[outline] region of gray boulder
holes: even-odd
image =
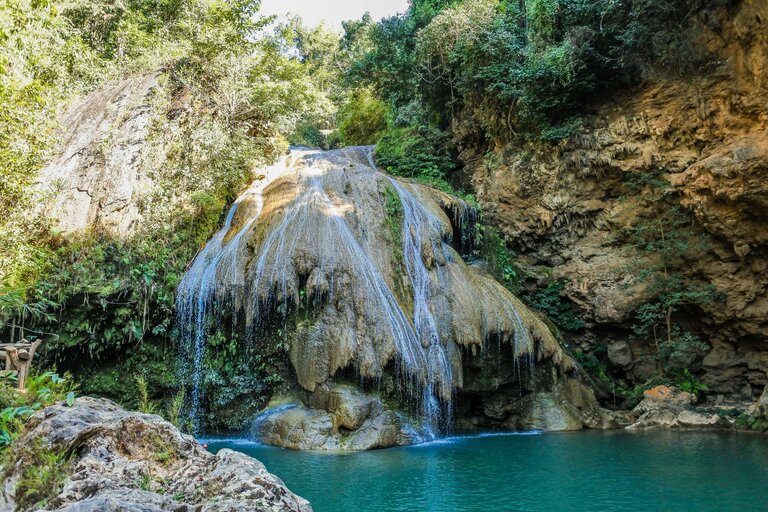
[[[261,511],[282,511],[311,512],[311,506],[307,501],[288,490],[281,480],[269,473],[259,461],[240,453],[225,449],[214,455],[159,416],[127,411],[109,400],[84,397],[77,399],[72,407],[61,404],[43,409],[30,418],[27,431],[14,443],[10,467],[0,492],[0,510],[17,508],[17,484],[23,471],[24,460],[19,455],[21,447],[39,444],[55,452],[67,454],[72,458],[66,468],[66,479],[57,494],[47,502],[48,509],[72,512],[99,511],[230,511],[234,512]]]

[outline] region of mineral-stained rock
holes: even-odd
[[[126,411],[108,400],[83,397],[76,400],[73,407],[60,404],[46,408],[30,418],[28,431],[15,442],[16,447],[29,445],[38,440],[55,452],[68,454],[73,458],[67,468],[67,478],[61,490],[48,504],[49,508],[68,512],[113,511],[286,511],[309,512],[311,508],[308,502],[290,491],[258,461],[243,454],[225,449],[214,455],[202,448],[192,437],[184,435],[172,425],[158,416]],[[4,510],[16,507],[16,485],[24,463],[16,459],[5,479],[0,498],[0,508]]]
[[[643,392],[644,397],[649,401],[656,403],[668,404],[683,407],[692,405],[696,401],[696,397],[693,394],[675,389],[664,385],[660,385]]]
[[[397,413],[386,409],[379,398],[349,385],[337,384],[329,385],[325,384],[314,391],[306,402],[311,406],[284,407],[263,413],[254,423],[254,432],[262,442],[276,446],[300,450],[346,450],[353,451],[384,448],[412,443],[411,429]]]
[[[687,224],[702,233],[705,247],[689,247],[685,265],[678,271],[688,282],[712,286],[720,297],[696,311],[679,312],[677,318],[713,348],[700,371],[691,362],[675,361],[694,370],[707,385],[712,395],[723,394],[740,401],[747,382],[756,391],[766,385],[768,324],[768,120],[765,107],[768,101],[768,2],[756,0],[708,3],[712,6],[692,11],[689,21],[696,46],[710,52],[717,65],[686,81],[677,76],[659,77],[603,103],[595,116],[585,116],[583,130],[556,145],[478,144],[473,112],[467,112],[453,126],[466,167],[462,173],[471,181],[486,218],[499,228],[518,254],[521,264],[550,269],[552,278],[566,280],[563,296],[575,303],[587,325],[584,336],[595,346],[607,345],[622,335],[631,339],[636,308],[653,297],[653,290],[636,283],[639,271],[636,250],[623,234],[628,227],[645,224],[656,215],[658,204],[648,200],[650,190],[627,192],[628,179],[657,173],[670,184],[667,197],[695,221]],[[646,382],[651,365],[623,369],[633,385]],[[756,364],[761,371],[753,371],[749,363]],[[495,158],[484,158],[490,150]]]
[[[337,432],[355,431],[378,414],[369,400],[344,389],[321,390],[328,382],[350,372],[369,382],[392,377],[397,389],[421,406],[449,402],[463,389],[465,354],[481,352],[490,345],[507,347],[518,368],[534,364],[562,375],[574,373],[575,361],[565,352],[541,315],[529,308],[489,274],[463,261],[461,253],[468,255],[477,212],[467,202],[418,183],[393,178],[375,167],[372,147],[349,147],[327,151],[297,149],[265,171],[269,183],[256,182],[236,200],[223,227],[198,255],[180,283],[176,302],[182,341],[199,352],[208,348],[192,341],[206,338],[209,322],[199,320],[215,309],[242,321],[232,322],[246,337],[263,336],[262,327],[283,315],[284,336],[293,372],[287,377],[306,393],[320,393],[300,408],[270,416],[262,425],[266,442],[294,448],[330,449],[363,437],[338,438]],[[367,434],[363,445],[389,446],[392,434],[373,442]],[[376,419],[391,426],[397,417]],[[436,414],[423,410],[420,415],[431,420]]]
[[[613,428],[617,426],[605,410],[599,407],[595,400],[593,391],[576,379],[567,378],[552,386],[550,390],[528,394],[518,398],[497,394],[483,401],[485,415],[493,419],[506,419],[502,424],[506,429],[519,430],[571,431],[586,428]]]
[[[626,428],[632,430],[670,429],[728,429],[732,427],[732,420],[713,412],[703,412],[689,409],[695,400],[695,395],[665,386],[658,386],[644,392],[645,398],[633,409],[632,413],[637,420]]]

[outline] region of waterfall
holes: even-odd
[[[429,440],[450,425],[452,394],[461,383],[459,346],[481,345],[492,335],[509,341],[516,356],[534,352],[527,326],[533,320],[521,317],[519,302],[493,279],[464,264],[449,243],[470,246],[474,212],[464,202],[428,188],[392,178],[375,169],[371,148],[349,148],[325,152],[298,149],[268,169],[233,203],[222,228],[198,254],[179,285],[176,302],[181,344],[185,348],[186,376],[192,389],[190,414],[195,431],[199,426],[203,390],[205,352],[211,325],[223,312],[244,323],[236,326],[249,343],[259,345],[272,318],[282,315],[284,322],[304,304],[313,308],[313,321],[290,335],[289,357],[299,384],[309,391],[351,364],[361,378],[381,379],[388,364],[393,361],[402,388],[418,405],[423,425],[421,436]],[[384,191],[392,187],[402,207],[401,247],[387,237]],[[406,287],[399,297],[393,291],[398,282]],[[401,255],[402,263],[396,263],[394,253]]]
[[[430,298],[434,295],[433,290],[434,286],[442,287],[446,285],[443,275],[438,265],[435,280],[425,265],[422,250],[423,244],[428,244],[433,253],[440,251],[443,259],[447,258],[440,235],[441,229],[439,220],[429,213],[401,183],[390,177],[391,183],[397,192],[403,208],[403,244],[404,260],[413,291],[413,324],[422,348],[427,346],[425,355],[427,362],[427,384],[424,388],[422,400],[422,411],[431,436],[438,430],[441,417],[441,405],[437,398],[443,399],[449,422],[451,403],[451,396],[454,386],[451,365],[444,344],[438,332],[436,320],[430,307]],[[430,236],[421,236],[426,231]]]
[[[177,321],[184,351],[192,350],[192,354],[185,354],[182,360],[185,365],[183,371],[191,382],[191,395],[190,418],[194,433],[198,432],[204,353],[209,330],[207,325],[214,313],[218,290],[226,288],[227,283],[234,290],[239,286],[243,287],[242,261],[239,257],[241,250],[240,242],[256,220],[263,206],[262,192],[266,185],[274,178],[287,172],[286,159],[283,159],[265,171],[265,179],[255,181],[248,190],[238,197],[228,212],[224,225],[195,257],[192,264],[183,277],[178,287],[176,298]],[[226,240],[239,207],[247,198],[255,202],[255,212],[230,240]],[[223,282],[218,278],[223,271]],[[188,363],[192,359],[190,369]]]

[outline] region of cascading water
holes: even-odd
[[[224,281],[232,287],[243,286],[243,276],[239,258],[242,239],[256,220],[263,204],[261,194],[265,186],[273,179],[287,171],[284,158],[276,164],[265,171],[264,179],[255,181],[248,190],[237,198],[227,215],[224,225],[197,255],[178,286],[176,299],[177,319],[185,353],[191,349],[192,354],[185,354],[182,360],[186,365],[183,371],[191,383],[191,397],[190,418],[195,434],[199,427],[199,415],[201,400],[201,386],[205,348],[208,332],[208,323],[213,315],[217,292],[221,289],[221,282],[218,278],[220,272],[225,271]],[[240,205],[246,198],[252,198],[256,204],[255,212],[230,240],[226,238],[232,228],[233,221]],[[191,369],[189,364],[191,358]]]
[[[403,208],[403,241],[404,259],[413,292],[413,325],[422,347],[426,347],[427,371],[427,383],[422,394],[422,411],[425,423],[428,427],[427,433],[432,436],[439,430],[441,418],[444,424],[450,422],[451,404],[451,396],[454,386],[451,365],[437,329],[437,324],[430,307],[430,297],[434,295],[433,286],[445,287],[444,277],[438,265],[435,280],[427,268],[421,254],[423,244],[428,244],[433,253],[440,252],[443,259],[447,258],[441,235],[440,221],[429,213],[404,186],[394,179],[389,179],[397,192]],[[422,230],[429,231],[432,236],[422,237]],[[442,399],[444,406],[441,407],[438,397]]]
[[[238,328],[250,343],[258,345],[276,314],[285,320],[304,303],[313,305],[313,322],[297,322],[295,332],[288,334],[290,359],[299,385],[310,392],[344,368],[353,367],[361,378],[381,379],[389,362],[395,362],[402,388],[419,403],[423,424],[422,438],[432,438],[450,422],[452,392],[462,384],[460,346],[480,346],[491,337],[511,342],[515,355],[532,355],[535,347],[527,329],[538,326],[533,318],[522,319],[523,306],[493,279],[464,264],[450,243],[471,236],[470,224],[475,214],[464,202],[428,188],[395,180],[375,169],[371,148],[349,148],[326,152],[298,150],[264,171],[264,178],[256,182],[232,205],[223,227],[199,253],[178,288],[177,307],[182,343],[187,349],[187,372],[192,391],[191,415],[196,428],[201,407],[205,353],[210,323],[223,313],[245,321]],[[393,190],[403,208],[398,242],[388,236],[384,197],[387,188]]]

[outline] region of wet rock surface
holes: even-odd
[[[49,407],[35,414],[29,421],[29,430],[16,441],[16,446],[28,445],[37,441],[54,451],[71,457],[63,487],[48,503],[48,509],[72,512],[99,511],[273,511],[310,512],[311,507],[308,502],[287,489],[280,479],[269,473],[259,461],[240,453],[225,449],[213,456],[195,441],[158,416],[126,411],[109,400],[84,397],[76,399],[72,408],[62,404]],[[3,484],[0,508],[13,509],[16,502],[15,490],[21,469],[17,460]]]
[[[332,384],[319,387],[307,400],[309,406],[297,405],[268,410],[255,420],[254,433],[261,441],[271,445],[298,450],[338,450],[357,451],[412,444],[414,440],[413,431],[402,416],[386,407],[378,397],[349,385]]]
[[[471,239],[478,213],[463,200],[415,182],[395,178],[380,171],[373,160],[373,147],[365,146],[326,151],[293,148],[288,156],[262,172],[268,179],[258,180],[236,200],[220,230],[195,259],[179,286],[176,303],[183,342],[193,354],[191,364],[200,366],[213,323],[205,321],[214,312],[224,312],[215,324],[233,324],[233,336],[246,339],[267,338],[279,330],[281,343],[286,345],[292,371],[283,375],[288,384],[314,396],[301,407],[265,419],[263,439],[272,444],[299,449],[364,449],[402,444],[398,416],[345,391],[323,389],[335,379],[347,374],[368,382],[392,381],[392,395],[416,405],[414,413],[434,431],[446,420],[452,397],[464,387],[465,353],[482,351],[487,344],[502,345],[519,367],[534,363],[556,375],[534,391],[547,392],[551,383],[575,369],[575,364],[542,318],[484,270],[463,261],[474,253]]]

